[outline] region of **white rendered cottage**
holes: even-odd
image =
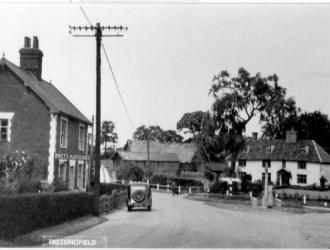
[[[277,139],[273,140],[265,139],[257,139],[257,136],[247,140],[245,148],[238,155],[236,164],[241,175],[248,174],[252,176],[252,182],[258,180],[264,180],[265,176],[265,166],[268,165],[268,180],[277,185],[288,185],[286,184],[305,186],[315,184],[320,187],[320,180],[322,176],[326,178],[329,184],[330,178],[330,155],[319,145],[313,140],[297,140],[297,135],[296,131],[287,131],[286,139]]]

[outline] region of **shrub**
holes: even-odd
[[[17,192],[20,193],[36,193],[42,190],[41,184],[40,181],[22,181],[19,185]]]
[[[262,182],[258,181],[253,183],[252,182],[251,187],[252,195],[254,196],[258,196],[262,193],[263,187],[263,186]]]
[[[167,179],[169,179],[165,176],[161,175],[153,175],[151,178],[151,183],[157,184],[158,182],[161,185],[166,185],[167,183]]]
[[[210,187],[210,192],[213,193],[226,193],[227,189],[228,191],[228,186],[227,182],[215,182],[217,183],[213,183]]]
[[[120,180],[131,181],[142,181],[144,176],[144,173],[142,169],[138,167],[134,166],[136,165],[132,163],[127,163],[129,164],[124,164],[116,173],[116,178]]]
[[[111,195],[113,190],[125,190],[127,189],[127,185],[122,184],[108,183],[101,183],[100,186],[100,195],[106,194]]]
[[[62,193],[32,193],[26,194],[4,195],[0,195],[0,238],[11,239],[19,235],[27,233],[37,229],[51,226],[73,219],[93,213],[94,205],[94,197],[92,193],[82,192],[64,192]]]

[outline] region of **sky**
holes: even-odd
[[[69,25],[89,25],[80,8],[81,6],[92,23],[99,22],[103,25],[120,25],[127,26],[128,30],[122,33],[124,37],[103,37],[103,42],[107,52],[121,92],[134,126],[130,122],[121,102],[105,57],[102,51],[102,87],[101,120],[112,120],[115,124],[119,139],[118,146],[122,146],[132,135],[137,127],[143,125],[158,125],[164,129],[176,129],[176,124],[184,113],[200,110],[205,111],[210,109],[213,99],[208,93],[212,83],[213,76],[223,70],[228,70],[232,76],[236,76],[238,68],[243,67],[253,74],[260,72],[263,77],[275,73],[280,77],[280,85],[286,88],[288,97],[293,96],[301,110],[310,112],[317,110],[330,115],[330,94],[330,4],[296,4],[200,3],[147,2],[143,3],[85,3],[84,1],[68,3],[4,3],[0,3],[0,54],[5,53],[5,58],[19,66],[19,49],[23,47],[24,37],[38,36],[40,49],[44,52],[42,71],[42,78],[53,83],[89,120],[95,114],[96,46],[94,37],[74,37],[69,34]],[[257,118],[249,123],[246,133],[261,132]],[[74,34],[92,34],[89,32],[77,32]]]

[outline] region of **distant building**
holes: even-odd
[[[287,131],[286,139],[278,139],[274,140],[262,139],[257,139],[255,135],[254,138],[247,140],[245,149],[240,152],[237,158],[236,167],[237,165],[241,175],[248,174],[252,176],[252,181],[260,180],[264,180],[265,176],[265,166],[268,166],[268,180],[278,185],[287,185],[287,184],[304,186],[313,184],[320,185],[320,179],[323,175],[330,182],[330,156],[324,149],[313,140],[298,140],[296,131]]]
[[[147,141],[132,140],[134,141],[128,140],[128,141],[122,150],[118,150],[112,159],[113,161],[113,169],[110,169],[110,172],[117,171],[126,163],[133,163],[140,168],[147,174],[149,170],[153,174],[164,175],[170,177],[180,177],[189,179],[198,177],[199,179],[204,170],[205,164],[207,160],[205,154],[194,144],[162,143],[151,141],[149,143],[149,157],[150,167],[148,167],[147,158],[148,160],[147,145]],[[191,174],[188,172],[201,172],[198,174]]]
[[[40,155],[41,160],[45,167],[44,175],[40,177],[50,183],[56,180],[62,182],[70,189],[85,189],[88,180],[89,158],[86,152],[87,131],[88,127],[91,123],[53,84],[42,80],[42,61],[43,53],[39,49],[38,38],[34,36],[32,48],[30,38],[25,37],[24,47],[19,51],[20,55],[20,66],[17,66],[6,59],[3,56],[0,61],[0,127],[1,131],[0,144],[0,158],[16,150],[23,150]]]

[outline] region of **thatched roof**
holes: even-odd
[[[118,151],[117,151],[113,158],[117,156],[118,157],[119,156],[122,160],[129,161],[147,161],[147,153],[136,152]],[[175,162],[179,163],[179,159],[178,158],[175,154],[167,153],[150,153],[149,155],[149,159],[150,161],[165,162]]]
[[[149,143],[149,152],[151,153],[166,154],[175,154],[181,163],[191,163],[192,160],[198,150],[198,148],[195,144],[191,143],[186,144],[172,143],[162,143],[151,141]],[[147,141],[134,140],[132,141],[129,140],[123,149],[127,152],[142,153],[146,154],[147,150]]]

